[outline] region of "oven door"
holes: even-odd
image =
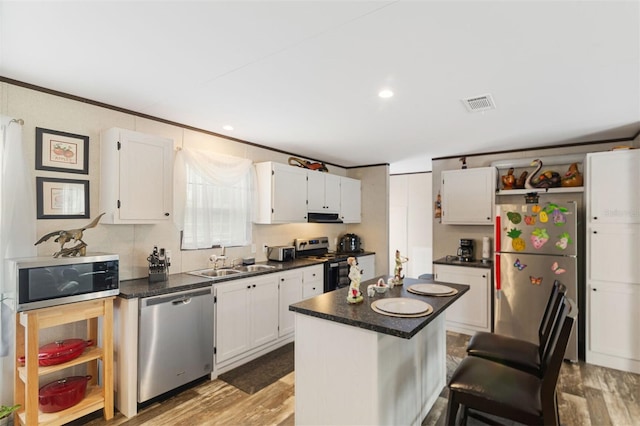
[[[346,260],[342,261],[330,261],[325,264],[325,276],[324,291],[325,293],[339,288],[348,287],[350,283],[348,276],[349,270],[349,265]]]

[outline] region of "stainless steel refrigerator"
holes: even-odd
[[[558,280],[567,287],[567,295],[577,302],[577,255],[578,251],[577,238],[577,211],[575,202],[559,203],[548,202],[543,204],[506,204],[498,205],[496,210],[495,233],[496,265],[495,318],[494,329],[496,333],[538,343],[538,329],[554,280]],[[577,327],[573,332],[564,358],[574,361],[578,360]]]

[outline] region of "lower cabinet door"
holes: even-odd
[[[589,340],[587,356],[589,362],[589,353],[593,352],[631,360],[640,361],[640,310],[637,305],[640,301],[640,284],[630,284],[603,282],[591,282],[588,289],[588,334]]]
[[[295,330],[295,316],[293,312],[289,311],[289,305],[299,302],[302,298],[302,285],[303,275],[300,269],[288,272],[279,275],[279,325],[278,336],[281,337],[291,333]]]
[[[217,298],[216,309],[215,331],[216,351],[216,362],[222,362],[242,353],[250,349],[250,308],[251,284],[246,280],[239,280],[239,281],[227,284],[218,285],[216,291]]]
[[[472,334],[477,331],[491,331],[491,276],[490,271],[482,268],[462,267],[443,265],[434,265],[435,280],[439,282],[470,285],[470,290],[449,307],[445,312],[446,316],[447,328],[451,330],[468,334]]]
[[[278,290],[278,276],[275,274],[268,274],[260,278],[249,279],[251,286],[250,294],[251,302],[250,314],[251,320],[250,346],[253,348],[277,339],[278,335],[278,309],[279,305]]]

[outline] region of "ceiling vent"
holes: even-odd
[[[491,110],[496,108],[495,103],[491,94],[486,94],[478,96],[462,99],[462,100],[469,112],[477,112]]]

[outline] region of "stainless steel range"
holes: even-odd
[[[294,242],[297,258],[304,258],[324,261],[324,292],[328,292],[340,288],[349,286],[349,277],[348,279],[349,266],[347,262],[348,257],[353,256],[353,253],[338,253],[329,251],[329,238],[325,236],[307,239],[295,239]]]

